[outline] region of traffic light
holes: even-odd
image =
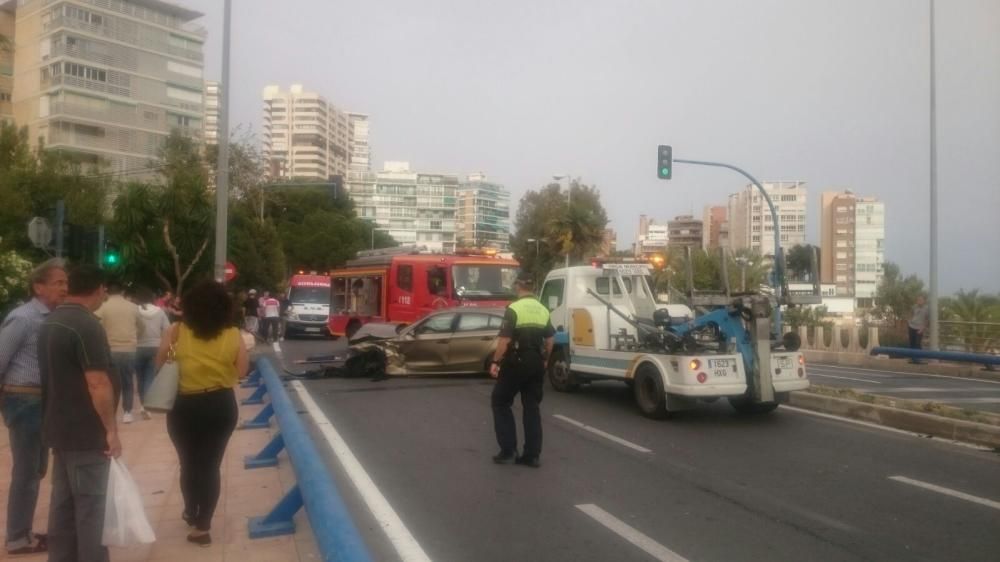
[[[665,145],[659,145],[658,150],[658,178],[670,180],[672,176],[672,147]]]
[[[103,266],[107,268],[114,268],[121,264],[121,253],[119,249],[116,245],[109,243],[105,245],[102,263]]]

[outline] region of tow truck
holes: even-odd
[[[790,392],[810,387],[800,340],[793,331],[779,337],[771,321],[780,306],[818,303],[818,295],[787,295],[778,299],[762,292],[734,294],[727,290],[706,295],[690,289],[686,304],[663,304],[653,289],[650,265],[642,263],[594,263],[590,265],[556,269],[547,275],[539,298],[549,308],[556,331],[556,342],[547,375],[554,390],[568,392],[596,380],[621,380],[633,389],[635,403],[642,414],[653,419],[665,419],[677,412],[694,408],[699,403],[726,398],[738,413],[761,414],[773,411],[788,398]]]

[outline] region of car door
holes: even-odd
[[[445,372],[448,360],[450,339],[451,339],[457,314],[452,311],[430,315],[407,330],[396,339],[396,346],[402,356],[405,367],[408,372]]]
[[[502,317],[494,314],[479,312],[468,312],[462,311],[459,316],[449,347],[449,360],[448,371],[458,373],[476,373],[484,371],[486,358],[491,356],[495,349],[496,341],[502,321]]]

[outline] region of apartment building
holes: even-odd
[[[355,113],[348,113],[349,131],[349,136],[348,141],[350,154],[349,155],[349,170],[356,171],[370,171],[371,167],[371,150],[369,140],[370,131],[369,116],[365,114]]]
[[[67,151],[121,179],[141,179],[157,175],[149,161],[155,160],[172,129],[193,137],[200,137],[203,129],[203,48],[206,32],[192,23],[203,14],[160,0],[18,0],[15,12],[13,88],[11,98],[13,118],[19,126],[28,126],[31,141],[42,140],[47,147]]]
[[[301,84],[294,84],[286,92],[276,85],[265,86],[262,95],[264,106],[262,133],[262,155],[268,163],[271,179],[285,179],[326,180],[335,175],[346,177],[349,167],[351,149],[349,141],[351,124],[349,114],[340,110],[318,93],[306,91]]]
[[[635,251],[635,257],[648,257],[655,254],[662,254],[667,251],[669,239],[669,226],[666,224],[659,224],[654,220],[642,215],[640,218],[640,231],[645,233],[639,235],[634,247]]]
[[[358,216],[375,222],[378,230],[386,232],[401,244],[413,244],[425,246],[432,251],[448,253],[456,249],[458,177],[454,175],[421,173],[411,170],[408,162],[385,162],[382,172],[351,171],[345,186],[354,203]]]
[[[687,247],[694,249],[698,249],[702,248],[703,238],[703,225],[701,220],[695,218],[691,215],[683,215],[675,217],[673,220],[668,221],[668,250],[681,250]]]
[[[884,204],[876,199],[859,197],[849,191],[839,192],[826,192],[822,194],[821,227],[821,282],[835,285],[837,295],[853,297],[858,308],[865,308],[872,306],[876,291],[883,274],[885,218]]]
[[[764,255],[774,255],[775,231],[769,207],[757,188],[749,184],[744,190],[730,195],[728,205],[729,239],[730,247],[735,250],[748,249],[759,251]],[[804,244],[806,239],[806,222],[807,190],[806,183],[801,181],[783,181],[779,182],[764,182],[762,185],[774,204],[779,218],[780,227],[779,240],[780,246],[786,250],[798,244]]]
[[[16,11],[16,2],[10,1],[0,6],[0,36],[5,38],[4,45],[0,45],[0,84],[0,121],[13,123],[13,108],[11,103],[13,86],[14,43]]]
[[[713,250],[722,247],[721,236],[723,229],[723,225],[727,222],[728,210],[726,206],[704,206],[702,225],[702,247],[707,250]]]
[[[504,251],[509,249],[510,229],[510,194],[503,186],[489,181],[483,173],[470,174],[466,180],[460,184],[457,190],[457,199],[456,231],[458,247],[492,248]]]
[[[217,81],[205,81],[204,90],[204,107],[203,130],[203,137],[205,145],[217,145],[219,134],[220,90],[220,83]]]

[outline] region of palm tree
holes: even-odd
[[[980,294],[978,290],[960,290],[955,296],[943,300],[941,307],[941,316],[947,323],[942,327],[946,341],[954,345],[960,345],[969,351],[978,352],[988,352],[996,348],[1000,341],[1000,297]]]

